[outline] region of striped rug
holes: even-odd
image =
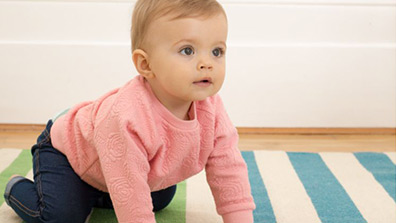
[[[309,223],[317,222],[357,223],[361,222],[384,223],[396,223],[396,152],[378,153],[308,153],[273,151],[249,151],[242,154],[248,165],[252,191],[257,207],[254,213],[255,223],[274,222]],[[205,179],[205,174],[201,173],[179,184],[176,196],[170,205],[164,210],[156,214],[157,223],[221,223],[221,217],[216,214],[214,202]],[[3,193],[7,179],[13,174],[25,175],[32,178],[30,150],[0,149],[0,191]],[[95,209],[89,222],[94,223],[108,223],[117,222],[113,210]],[[0,201],[0,222],[9,223],[22,222],[4,202],[2,195]]]

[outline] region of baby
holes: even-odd
[[[94,207],[114,208],[119,223],[155,223],[154,212],[163,209],[171,202],[176,190],[176,184],[196,174],[205,169],[208,182],[215,200],[217,211],[226,223],[252,223],[255,205],[251,193],[246,165],[237,147],[238,134],[227,115],[218,92],[224,82],[227,29],[227,18],[224,10],[216,0],[138,0],[135,6],[132,21],[132,58],[139,75],[121,87],[106,94],[95,101],[81,103],[51,120],[32,148],[34,177],[34,182],[20,176],[12,177],[6,187],[5,200],[25,222],[53,222],[84,223]]]

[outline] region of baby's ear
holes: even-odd
[[[152,71],[149,65],[148,59],[148,55],[144,50],[140,49],[137,49],[133,51],[132,58],[135,66],[139,74],[148,79],[152,78],[154,76]]]

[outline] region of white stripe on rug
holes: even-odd
[[[31,169],[27,174],[25,177],[33,181],[33,169]]]
[[[20,149],[0,149],[0,173],[4,170],[18,157],[22,150]]]
[[[222,223],[222,218],[217,213],[215,203],[208,184],[206,180],[206,175],[204,170],[198,174],[186,180],[186,223]]]
[[[384,154],[386,154],[390,159],[393,163],[394,164],[396,165],[396,152],[384,152]]]
[[[9,223],[21,223],[22,221],[22,219],[18,216],[17,215],[5,202],[1,205],[0,210],[0,215],[2,218],[2,222]]]
[[[290,161],[286,152],[280,151],[256,151],[254,152],[257,164],[265,186],[266,186],[268,193],[276,218],[277,222],[288,223],[305,222],[303,223],[321,222],[319,217],[312,203],[312,202],[299,178],[296,173]]]
[[[0,210],[0,216],[2,216],[2,222],[11,223],[19,223],[23,222],[22,220],[5,202],[1,205]],[[32,180],[33,178],[33,170],[30,170],[26,176],[25,177]]]
[[[363,216],[368,222],[382,223],[396,222],[396,206],[394,201],[380,184],[375,180],[374,176],[363,167],[353,154],[349,153],[320,153],[321,157],[346,191],[353,201]]]

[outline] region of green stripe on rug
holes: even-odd
[[[164,209],[158,212],[157,211],[155,215],[157,223],[185,223],[186,219],[185,215],[186,209],[186,182],[184,181],[177,185],[177,190],[175,195],[171,203]],[[116,216],[114,210],[110,209],[103,209],[95,208],[90,219],[89,223],[117,223]]]
[[[117,223],[117,221],[115,213],[113,209],[107,209],[95,208],[90,218],[89,222],[92,223]]]
[[[3,194],[7,183],[9,178],[13,175],[15,174],[19,175],[24,176],[31,170],[32,166],[32,156],[30,150],[22,150],[22,151],[17,158],[13,161],[11,165],[4,170],[0,175],[0,188],[1,194]],[[4,202],[4,197],[0,195],[0,207]]]

